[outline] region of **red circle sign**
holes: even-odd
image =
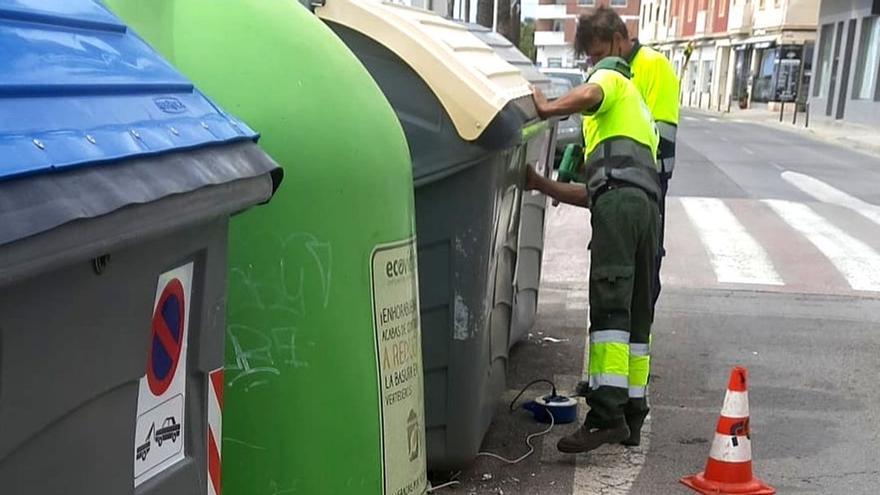
[[[152,321],[151,341],[148,354],[147,371],[146,375],[149,387],[152,393],[157,396],[164,394],[170,386],[173,379],[180,360],[185,328],[185,297],[182,283],[175,277],[165,285],[154,310]]]

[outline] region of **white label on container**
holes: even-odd
[[[410,240],[389,245],[377,246],[372,255],[372,285],[382,433],[384,495],[421,495],[426,489],[426,466],[423,376],[415,240]]]
[[[145,375],[140,378],[134,444],[134,487],[150,479],[184,458],[185,426],[187,340],[189,335],[190,305],[193,265],[190,263],[161,274],[158,281],[153,305]]]

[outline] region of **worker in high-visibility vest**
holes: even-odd
[[[617,56],[625,59],[631,65],[632,79],[650,110],[660,132],[659,159],[661,167],[660,176],[664,200],[674,168],[676,135],[679,118],[679,104],[680,84],[674,68],[670,61],[662,54],[650,47],[641,45],[637,39],[629,39],[626,24],[614,10],[606,6],[598,7],[591,15],[582,16],[579,21],[576,44],[585,45],[589,43],[590,48],[584,53],[592,59],[599,60],[608,56]],[[660,291],[660,281],[659,276],[660,262],[658,262],[654,300],[655,304]],[[665,217],[665,201],[661,203],[661,215]],[[661,229],[661,259],[663,252],[663,233]]]
[[[527,189],[536,189],[562,202],[591,208],[592,233],[589,287],[590,298],[589,389],[585,399],[590,407],[584,426],[559,441],[558,450],[567,453],[587,452],[603,444],[627,441],[631,435],[626,416],[634,390],[640,390],[643,397],[648,381],[650,329],[653,320],[652,289],[660,225],[659,202],[662,195],[656,158],[659,137],[650,112],[632,81],[627,62],[619,57],[607,57],[596,63],[585,83],[550,103],[536,88],[534,96],[537,112],[543,118],[582,112],[584,116],[586,185],[557,182],[543,177],[528,169]]]
[[[575,42],[576,47],[593,60],[600,60],[608,56],[618,56],[627,60],[632,68],[632,80],[644,99],[653,116],[660,135],[658,154],[662,195],[659,203],[661,218],[657,258],[655,266],[652,301],[652,307],[656,305],[661,289],[660,268],[665,251],[663,246],[665,225],[665,198],[674,167],[676,134],[679,120],[679,80],[672,65],[666,57],[652,48],[641,45],[637,39],[629,39],[626,24],[613,9],[604,6],[596,9],[592,14],[583,16],[579,20]],[[628,421],[633,434],[625,443],[629,445],[638,445],[640,441],[640,430],[648,411],[647,398],[638,387],[634,392],[628,411]],[[576,387],[578,396],[587,392],[587,383],[583,382]]]

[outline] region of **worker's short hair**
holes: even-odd
[[[574,47],[576,56],[580,57],[586,54],[587,49],[595,42],[612,42],[614,33],[619,33],[624,39],[628,39],[628,30],[626,25],[622,18],[611,8],[606,5],[596,8],[591,14],[584,14],[579,17],[576,31]]]

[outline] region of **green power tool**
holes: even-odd
[[[583,162],[583,147],[573,143],[566,146],[557,172],[556,181],[566,183],[580,181],[579,176],[579,171]],[[558,206],[559,201],[554,199],[553,206]]]

